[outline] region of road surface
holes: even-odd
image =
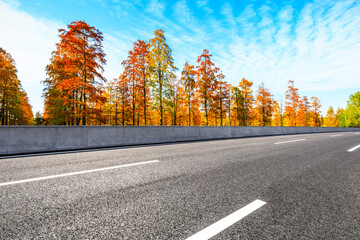
[[[155,145],[53,154],[43,154],[0,158],[0,239],[196,239],[360,239],[360,133],[346,132],[249,138]]]

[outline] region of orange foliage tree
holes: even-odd
[[[150,99],[150,59],[149,44],[144,41],[140,40],[139,40],[135,42],[134,47],[134,53],[136,60],[136,66],[138,70],[139,77],[139,81],[140,103],[140,108],[142,108],[143,115],[142,116],[144,125],[147,125],[148,111],[148,107]]]
[[[335,112],[332,106],[330,106],[326,114],[326,117],[324,119],[324,127],[339,127],[340,122],[337,116],[337,114],[335,114]]]
[[[113,80],[108,82],[107,84],[108,84],[106,88],[106,95],[107,101],[104,107],[105,112],[107,112],[107,118],[106,122],[110,125],[117,125],[119,124],[119,120],[120,108],[121,107],[120,102],[120,98],[121,96],[119,90],[119,80],[117,79],[113,79]]]
[[[33,124],[33,115],[26,92],[22,88],[20,81],[17,76],[17,70],[15,66],[15,62],[10,54],[5,51],[4,49],[0,48],[0,119],[1,125],[26,125]]]
[[[233,119],[234,124],[240,126],[242,122],[242,115],[244,111],[244,98],[239,88],[235,86],[232,86],[231,89],[231,97],[232,105],[231,103],[232,112],[231,110],[232,116],[229,116]]]
[[[183,125],[184,120],[183,101],[184,96],[183,95],[183,90],[179,83],[179,82],[176,78],[172,78],[170,82],[168,89],[166,93],[166,98],[165,100],[166,104],[167,119],[167,125]]]
[[[106,101],[102,84],[106,79],[102,76],[103,66],[106,62],[102,44],[103,37],[101,32],[83,21],[73,21],[68,27],[68,29],[59,29],[60,42],[56,45],[57,49],[52,54],[51,63],[47,65],[46,70],[48,77],[44,82],[45,87],[44,91],[45,101],[45,112],[44,116],[48,122],[54,124],[83,125],[87,125],[89,120],[98,119],[98,123],[102,123],[99,117],[101,114],[101,105]],[[92,123],[97,123],[93,120]]]
[[[321,110],[320,112],[321,105],[320,100],[316,97],[311,97],[311,109],[310,114],[311,118],[311,126],[316,127],[320,127],[321,125]]]
[[[309,126],[309,120],[310,104],[307,97],[305,95],[299,102],[299,107],[297,117],[297,126]]]
[[[272,116],[271,125],[274,126],[282,126],[282,111],[281,102],[279,105],[278,101],[274,100],[273,101],[272,112]]]
[[[136,59],[132,50],[130,50],[129,53],[128,59],[123,61],[122,64],[124,68],[123,76],[123,80],[128,82],[128,84],[127,84],[130,97],[130,100],[131,110],[130,114],[132,122],[132,125],[136,125],[136,110],[139,109],[140,98],[139,85],[140,85],[139,78],[138,70],[135,64],[136,64]]]
[[[293,80],[289,80],[288,83],[289,83],[288,88],[285,95],[285,100],[286,98],[285,105],[285,113],[287,124],[287,126],[296,126],[297,124],[297,116],[299,104],[299,99],[298,88],[295,88]]]
[[[118,80],[118,84],[116,85],[119,95],[120,111],[121,117],[121,121],[122,125],[127,125],[128,121],[129,123],[130,113],[129,115],[130,103],[129,84],[125,76],[121,74]]]
[[[129,52],[128,58],[122,62],[124,69],[123,76],[129,83],[128,85],[131,97],[130,101],[131,107],[131,113],[132,125],[139,125],[141,121],[145,126],[147,123],[147,113],[149,97],[150,69],[150,58],[149,54],[148,45],[145,41],[139,40],[134,43],[134,47]]]
[[[213,87],[213,92],[214,94],[212,104],[215,114],[215,125],[217,125],[217,120],[220,120],[220,126],[223,126],[224,120],[226,117],[227,112],[228,112],[230,107],[229,102],[229,98],[231,87],[232,86],[225,81],[222,80],[226,77],[222,74],[218,74],[215,83]]]
[[[243,108],[242,106],[243,111],[240,120],[241,118],[241,122],[240,125],[247,126],[251,125],[253,110],[253,105],[254,99],[251,88],[253,84],[253,82],[243,78],[239,83],[239,88],[244,99],[243,100]]]
[[[197,71],[196,73],[198,82],[197,87],[197,91],[199,95],[199,99],[201,102],[202,108],[204,112],[205,116],[205,125],[208,126],[209,124],[209,120],[211,104],[214,96],[214,90],[216,89],[215,82],[219,76],[218,74],[219,70],[211,60],[211,55],[207,49],[204,49],[202,54],[198,57],[197,62],[199,65],[196,67]]]
[[[195,115],[194,107],[196,100],[196,90],[195,92],[196,87],[196,83],[195,78],[196,72],[193,65],[188,64],[186,61],[183,69],[181,73],[181,77],[180,81],[183,86],[185,95],[188,121],[187,122],[188,126],[191,126],[194,122],[194,117],[191,117]]]
[[[264,87],[264,83],[261,83],[258,88],[257,93],[255,105],[256,119],[256,121],[257,125],[262,126],[271,126],[271,122],[273,110],[273,102],[272,95],[269,90]]]
[[[30,105],[28,97],[26,92],[21,88],[19,94],[20,92],[20,116],[18,124],[23,125],[30,125],[34,124],[34,116],[32,110],[32,106]]]

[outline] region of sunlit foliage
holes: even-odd
[[[1,125],[28,125],[33,124],[33,115],[30,103],[26,93],[22,87],[17,75],[17,71],[14,60],[11,55],[4,50],[5,49],[0,48],[0,121]]]

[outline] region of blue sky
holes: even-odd
[[[185,0],[172,1],[154,0],[92,0],[64,1],[32,0],[21,1],[15,0],[0,0],[0,46],[12,54],[17,64],[19,78],[28,94],[34,111],[42,111],[43,105],[41,96],[43,87],[39,82],[46,78],[44,70],[58,41],[57,30],[76,20],[84,20],[102,31],[104,35],[104,48],[108,62],[104,74],[108,80],[118,76],[122,70],[121,61],[125,59],[134,42],[138,39],[147,40],[153,36],[153,31],[157,28],[163,28],[172,51],[176,66],[181,69],[186,60],[195,65],[197,58],[205,47],[213,54],[213,60],[226,76],[226,80],[235,85],[244,77],[254,82],[254,91],[262,81],[271,91],[276,99],[284,98],[288,79],[294,80],[302,95],[320,97],[323,107],[323,114],[330,105],[336,107],[345,107],[349,95],[360,89],[360,1],[356,0],[333,1],[327,0],[303,1],[295,0],[263,1],[245,0],[237,1],[199,0],[195,1]]]

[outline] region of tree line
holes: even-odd
[[[129,51],[126,59],[122,61],[123,72],[119,72],[119,77],[107,81],[103,75],[104,66],[106,61],[102,43],[103,35],[99,30],[83,21],[74,21],[65,28],[59,30],[59,40],[46,68],[47,79],[43,81],[44,87],[43,95],[45,104],[43,116],[38,112],[35,117],[35,124],[62,125],[172,125],[191,126],[195,125],[216,126],[360,126],[359,120],[355,121],[348,119],[359,118],[359,100],[353,100],[355,106],[344,110],[340,109],[335,113],[331,106],[324,118],[320,113],[321,104],[319,99],[315,97],[300,96],[293,80],[289,81],[284,100],[275,100],[272,93],[262,82],[255,90],[252,82],[244,78],[234,87],[225,80],[225,76],[215,64],[209,51],[205,48],[201,55],[194,60],[195,64],[185,62],[181,70],[175,66],[172,51],[167,42],[163,30],[157,28],[154,32],[154,37],[148,40],[137,40]],[[27,122],[17,120],[6,124],[31,124],[31,121]],[[356,93],[354,99],[360,98],[360,94]],[[15,105],[10,103],[2,106]]]

